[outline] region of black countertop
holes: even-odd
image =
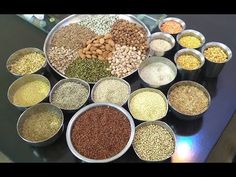
[[[187,25],[187,29],[194,29],[203,33],[206,38],[206,42],[212,41],[216,41],[224,43],[232,49],[233,56],[230,62],[226,64],[218,78],[209,80],[202,78],[199,82],[207,88],[211,95],[212,101],[210,108],[201,119],[193,121],[186,121],[180,120],[175,117],[169,112],[166,118],[162,119],[170,125],[176,134],[177,140],[177,146],[173,157],[165,162],[204,162],[230,120],[235,110],[236,106],[236,61],[234,55],[236,52],[236,37],[235,33],[236,29],[236,15],[169,15],[183,19]],[[0,40],[1,44],[0,51],[0,76],[1,80],[0,89],[0,113],[0,151],[6,154],[9,158],[15,162],[81,162],[75,158],[69,150],[66,143],[65,134],[53,144],[47,147],[35,148],[28,145],[19,138],[16,131],[16,123],[21,112],[9,103],[7,99],[7,90],[10,85],[16,78],[7,72],[5,65],[7,58],[16,50],[27,47],[36,47],[42,49],[46,34],[18,17],[14,15],[0,15]],[[131,147],[127,153],[115,162],[141,162],[134,153]],[[127,79],[131,84],[132,92],[141,86],[137,74]],[[46,75],[51,81],[53,86],[58,79],[51,73],[46,73]],[[65,124],[67,124],[69,119],[68,117]]]

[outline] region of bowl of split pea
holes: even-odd
[[[17,125],[17,132],[21,139],[33,146],[45,146],[50,144],[57,140],[63,132],[64,126],[63,121],[64,123],[64,117],[62,111],[57,107],[51,104],[47,103],[41,103],[29,108],[22,113],[18,120]]]
[[[8,59],[6,65],[7,68],[10,73],[18,77],[23,76],[27,74],[42,74],[46,71],[45,70],[47,63],[45,56],[43,51],[37,48],[36,48],[28,47],[30,48],[25,48],[15,51]]]

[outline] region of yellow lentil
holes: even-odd
[[[193,70],[199,68],[201,64],[200,60],[196,57],[190,54],[183,54],[179,56],[176,61],[179,66],[184,69],[191,70]]]
[[[24,55],[23,56],[18,58],[14,61],[8,66],[10,71],[11,72],[18,75],[32,74],[33,73],[40,69],[44,64],[46,59],[45,58],[42,54],[36,52],[32,52],[34,53],[31,53]]]
[[[182,47],[191,48],[197,48],[201,46],[201,40],[198,38],[194,36],[184,36],[180,38],[179,41],[180,45],[184,46]]]
[[[225,52],[222,48],[218,47],[214,47],[216,46],[212,47],[208,47],[208,48],[204,50],[204,56],[209,60],[216,63],[220,63],[225,62],[228,58],[227,54]]]
[[[37,80],[35,81],[29,82],[23,85],[17,89],[13,96],[13,104],[24,107],[26,107],[34,105],[42,101],[48,94],[50,90],[50,88],[48,84],[42,81]]]
[[[166,109],[166,103],[163,97],[159,94],[155,92],[149,91],[144,91],[137,94],[131,99],[130,104],[130,111],[133,116],[137,119],[144,121],[153,121],[161,118],[165,116],[167,110]]]

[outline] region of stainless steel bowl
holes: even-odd
[[[135,130],[136,128],[136,130],[143,127],[150,125],[158,125],[162,127],[168,131],[171,135],[173,137],[174,143],[174,149],[173,153],[166,157],[167,158],[160,161],[163,161],[171,157],[173,154],[175,150],[176,146],[176,138],[175,134],[172,129],[169,125],[162,121],[153,121],[151,122],[144,122],[136,126]],[[135,145],[134,140],[132,144],[134,151],[139,158],[140,159],[147,162],[161,162],[157,160],[148,160],[142,159],[142,158],[137,151],[135,147]],[[135,140],[135,137],[134,138]]]
[[[135,131],[135,125],[132,117],[127,110],[117,105],[109,103],[94,103],[89,105],[88,105],[85,107],[84,107],[74,114],[74,115],[71,119],[68,125],[66,133],[66,138],[67,144],[70,150],[76,157],[85,162],[94,163],[105,163],[113,161],[117,159],[127,152],[126,151],[130,148],[134,137]],[[114,156],[109,158],[100,160],[92,159],[86,157],[80,154],[74,147],[71,140],[71,133],[73,126],[74,122],[76,121],[78,117],[86,111],[92,108],[98,107],[101,106],[106,106],[114,108],[124,114],[129,121],[131,129],[131,132],[129,140],[125,147],[123,148],[124,149]]]
[[[151,34],[150,38],[149,42],[150,40],[149,45],[150,50],[149,52],[149,56],[170,56],[171,52],[171,51],[175,45],[175,40],[173,36],[167,33],[161,32],[157,32],[152,34]],[[162,52],[157,51],[153,50],[150,46],[150,43],[154,40],[156,39],[161,39],[166,41],[170,43],[171,44],[171,48],[169,50]]]
[[[172,21],[171,20],[178,22],[180,25],[181,23],[182,29],[182,31],[185,30],[186,26],[185,22],[182,20],[178,18],[172,17],[169,17],[165,18],[160,21],[158,26],[160,31],[163,32],[161,28],[162,24],[168,21]],[[178,33],[174,34],[172,34],[170,35],[176,36]]]
[[[181,80],[197,80],[199,75],[201,71],[201,69],[205,62],[205,59],[203,55],[198,51],[194,49],[182,49],[180,50],[175,54],[174,59],[175,62],[178,70],[179,71],[181,76]],[[199,67],[195,69],[191,70],[189,70],[182,68],[179,64],[178,66],[177,60],[180,55],[184,55],[182,54],[189,54],[194,56],[199,59],[200,63],[201,63]]]
[[[228,59],[224,62],[220,63],[216,63],[209,60],[205,57],[206,61],[206,63],[204,67],[204,73],[205,77],[212,78],[214,78],[218,76],[223,68],[226,62],[227,63],[232,57],[232,52],[229,47],[228,48],[225,44],[218,42],[210,42],[208,43],[207,43],[203,46],[201,51],[202,53],[203,54],[204,54],[204,50],[208,48],[208,47],[217,46],[223,49],[227,55],[228,57]]]
[[[174,115],[178,118],[186,120],[194,120],[199,118],[203,116],[203,114],[207,111],[210,106],[211,102],[211,97],[209,93],[206,89],[206,88],[199,84],[199,83],[192,81],[180,81],[171,86],[169,90],[168,89],[167,97],[170,108]],[[179,111],[175,108],[172,105],[169,98],[170,96],[171,91],[177,87],[181,85],[189,85],[194,86],[198,88],[204,92],[208,99],[208,107],[202,112],[196,115],[191,115],[185,114]]]
[[[138,69],[138,73],[140,78],[141,78],[143,85],[154,88],[158,88],[162,90],[164,90],[170,86],[174,81],[177,75],[177,69],[175,65],[172,61],[167,58],[163,57],[158,57],[152,56],[154,57],[150,57],[143,61],[140,65]],[[142,78],[141,73],[142,69],[148,65],[153,63],[157,63],[155,62],[163,63],[169,66],[173,71],[175,75],[174,79],[167,84],[165,85],[154,85],[150,83],[148,83]]]
[[[66,113],[74,113],[79,109],[88,101],[90,94],[90,86],[86,81],[76,78],[69,78],[67,79],[63,79],[56,83],[52,89],[50,93],[49,100],[50,103],[53,104],[52,102],[52,98],[55,91],[59,87],[65,83],[68,82],[73,82],[81,84],[88,90],[88,95],[87,93],[86,101],[80,106],[74,109],[66,109],[55,104],[55,106],[59,107],[61,109]]]
[[[25,107],[20,105],[17,105],[13,103],[13,97],[17,89],[21,87],[23,85],[29,82],[30,82],[34,81],[39,80],[46,83],[49,87],[49,90],[47,96],[39,102],[37,103],[39,103],[46,100],[49,96],[50,91],[51,87],[49,80],[45,77],[41,75],[37,74],[29,74],[31,75],[26,75],[22,77],[19,78],[13,82],[10,86],[8,90],[7,96],[10,103],[15,106],[19,109],[21,110],[25,110],[26,108],[31,107],[29,106]],[[32,106],[34,105],[30,105]]]
[[[139,118],[140,117],[135,117],[132,113],[130,107],[130,102],[131,102],[133,97],[138,94],[142,92],[148,91],[157,93],[162,96],[165,102],[166,106],[166,111],[163,117],[159,117],[155,119],[157,120],[154,121],[159,120],[165,117],[168,112],[168,102],[166,97],[160,90],[151,88],[142,88],[140,89],[139,89],[131,93],[130,98],[128,100],[128,107],[129,111],[133,117],[135,119],[140,121],[144,121],[144,122],[146,121]],[[147,122],[149,122],[148,120]]]
[[[131,91],[131,89],[130,84],[123,79],[115,77],[105,77],[107,78],[103,78],[96,82],[92,89],[91,94],[91,99],[95,104],[96,102],[94,98],[94,93],[98,85],[105,80],[117,80],[121,82],[122,82],[128,86],[128,93],[130,97]],[[128,100],[129,97],[128,97],[126,101],[121,105],[118,106],[122,106],[126,104]]]
[[[24,75],[21,75],[14,73],[10,71],[9,67],[12,63],[13,62],[20,57],[21,57],[27,54],[35,52],[41,54],[45,57],[44,51],[43,53],[43,51],[37,48],[30,47],[28,48],[24,48],[16,51],[11,55],[10,56],[7,61],[6,63],[6,67],[11,74],[14,74],[12,75],[19,77]],[[45,61],[43,65],[37,70],[32,73],[27,73],[30,74],[43,74],[45,72],[47,64],[47,62],[46,57],[45,60]]]
[[[92,16],[96,14],[91,15],[85,14],[84,15],[80,14],[76,14],[69,16],[61,21],[56,25],[53,28],[48,34],[44,43],[44,47],[43,48],[47,61],[47,62],[52,69],[59,75],[64,78],[68,78],[68,77],[59,72],[56,68],[52,66],[48,57],[48,52],[50,48],[52,39],[53,39],[53,35],[60,29],[63,27],[68,25],[72,23],[76,23],[80,21],[85,18]],[[147,34],[147,40],[148,42],[148,37],[151,35],[149,30],[143,22],[138,19],[134,16],[129,14],[119,14],[118,17],[120,19],[124,19],[137,24],[143,27]],[[125,78],[131,75],[137,71],[137,69],[133,71],[133,72],[126,76],[121,78]],[[90,84],[95,84],[95,82],[87,82]],[[112,15],[111,13],[110,15]],[[114,13],[113,15],[115,15]]]
[[[187,47],[182,46],[179,42],[180,39],[184,36],[193,36],[197,38],[201,41],[201,45],[198,47],[194,49],[200,49],[203,45],[205,42],[205,38],[203,34],[198,31],[190,29],[186,30],[185,30],[178,34],[176,38],[177,43],[178,45],[178,49],[185,48]]]
[[[27,143],[33,146],[39,146],[37,147],[45,146],[49,145],[56,141],[61,135],[64,129],[64,117],[62,111],[57,107],[48,103],[41,103],[29,108],[22,113],[19,118],[17,122],[17,127],[16,125],[18,135],[19,135],[21,139],[25,141]],[[27,119],[30,114],[37,114],[39,109],[42,110],[48,110],[54,112],[59,115],[60,118],[62,119],[60,127],[56,133],[50,137],[47,138],[47,139],[40,141],[33,141],[29,140],[24,137],[23,136],[21,132],[21,127],[24,120]]]

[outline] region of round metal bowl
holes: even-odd
[[[62,107],[61,107],[58,105],[54,104],[56,106],[63,110],[64,112],[69,113],[74,113],[80,108],[88,101],[90,94],[90,86],[86,81],[76,78],[69,78],[67,79],[63,79],[56,83],[53,87],[50,93],[49,100],[49,101],[52,105],[53,103],[52,102],[52,98],[55,91],[59,87],[65,83],[68,82],[73,82],[81,84],[88,90],[88,95],[87,93],[86,101],[80,106],[74,109],[66,109]]]
[[[180,73],[182,81],[183,80],[196,80],[198,77],[201,71],[201,69],[205,62],[205,59],[203,55],[198,51],[194,49],[189,49],[185,48],[187,49],[182,49],[177,52],[174,57],[174,60],[176,64],[177,68]],[[198,68],[191,70],[185,69],[181,67],[183,66],[178,65],[177,60],[177,58],[181,55],[183,54],[188,54],[192,55],[197,58],[198,58],[201,64],[200,65]]]
[[[135,117],[130,110],[131,110],[130,107],[130,103],[133,97],[138,94],[142,92],[148,91],[157,93],[162,96],[165,102],[166,106],[166,111],[163,117],[159,117],[155,119],[157,120],[154,121],[159,120],[165,117],[168,112],[168,102],[166,97],[160,90],[151,88],[142,88],[140,89],[139,89],[131,93],[130,98],[128,100],[128,107],[129,111],[133,117],[135,119],[139,121],[149,122],[153,122],[151,121],[147,121],[143,120],[138,117]]]
[[[146,86],[154,88],[166,89],[167,88],[172,84],[175,79],[177,75],[177,69],[175,65],[172,61],[167,58],[163,57],[159,57],[153,56],[154,57],[150,57],[143,61],[140,65],[138,69],[138,73],[140,78],[141,78],[143,84]],[[165,85],[155,85],[148,83],[142,78],[141,73],[142,69],[148,65],[153,63],[157,63],[157,62],[166,64],[167,65],[172,69],[175,75],[175,76],[172,81],[171,81]]]
[[[172,21],[172,20],[179,23],[182,27],[182,31],[185,30],[186,26],[185,22],[182,20],[178,18],[172,17],[169,17],[165,18],[160,21],[158,26],[160,31],[163,32],[165,31],[162,31],[161,27],[162,25],[163,24],[168,21]],[[170,35],[176,36],[178,33],[174,34],[172,34]]]
[[[88,105],[85,107],[84,107],[74,114],[74,115],[71,119],[68,125],[66,133],[66,139],[68,146],[70,150],[76,157],[85,162],[94,163],[105,163],[113,161],[117,159],[127,152],[126,151],[130,148],[134,137],[135,131],[135,125],[132,117],[127,110],[117,105],[109,103],[94,103],[89,105]],[[78,116],[82,115],[84,112],[92,108],[98,107],[101,106],[106,106],[114,108],[124,114],[129,121],[131,129],[130,137],[128,142],[121,152],[112,157],[105,159],[100,160],[92,159],[86,157],[80,154],[74,147],[71,140],[71,133],[74,122],[77,120]]]
[[[32,73],[27,73],[30,74],[40,74],[44,73],[46,68],[47,62],[45,55],[43,51],[37,48],[30,47],[28,48],[24,48],[16,51],[11,55],[10,56],[7,61],[6,63],[6,67],[11,74],[14,74],[12,75],[19,77],[24,75],[21,75],[14,73],[10,71],[9,67],[12,63],[13,62],[20,57],[25,55],[31,53],[35,52],[41,54],[45,57],[45,61],[43,65],[35,71]]]
[[[136,126],[136,131],[140,128],[150,125],[158,125],[162,127],[168,131],[171,135],[174,141],[174,148],[173,153],[166,157],[166,159],[160,160],[146,160],[141,157],[135,147],[135,136],[134,138],[134,142],[133,140],[132,146],[134,150],[134,151],[139,158],[140,159],[147,162],[158,162],[163,161],[171,157],[173,154],[175,150],[176,146],[176,137],[172,129],[169,125],[162,121],[152,121],[150,122],[144,122]]]
[[[94,93],[98,85],[102,82],[106,80],[117,80],[127,85],[128,87],[128,93],[129,95],[126,101],[121,105],[118,106],[122,106],[126,104],[131,93],[131,89],[130,84],[123,79],[115,77],[106,77],[104,78],[103,78],[96,82],[92,89],[91,94],[91,99],[94,103],[98,103],[94,98]],[[115,104],[114,102],[113,104]]]
[[[205,38],[203,34],[198,31],[190,29],[186,30],[185,30],[178,34],[176,38],[177,43],[179,46],[179,48],[187,48],[183,46],[179,43],[179,39],[180,41],[181,37],[186,36],[193,36],[199,39],[200,39],[201,43],[202,44],[198,47],[194,49],[199,49],[203,46],[205,42]]]
[[[51,42],[55,33],[56,32],[63,27],[68,25],[72,23],[76,23],[80,21],[85,18],[93,16],[94,15],[87,15],[89,14],[83,15],[74,14],[66,18],[61,21],[56,25],[53,28],[48,34],[44,43],[44,47],[43,48],[47,61],[47,62],[52,69],[59,75],[64,78],[68,78],[68,77],[61,73],[54,67],[52,65],[48,57],[48,52],[50,48],[51,44]],[[129,21],[137,24],[143,27],[146,32],[147,36],[147,40],[148,42],[148,37],[151,35],[149,30],[143,22],[138,19],[134,16],[129,14],[121,14],[117,16],[119,17],[117,18],[127,20]],[[126,76],[121,78],[125,78],[131,75],[135,72],[137,71],[137,69],[133,71],[133,72]],[[95,82],[87,82],[90,84],[95,84]],[[112,15],[111,13],[110,15]],[[113,15],[115,15],[114,13]]]
[[[175,45],[175,40],[173,36],[167,33],[161,32],[157,32],[152,34],[151,34],[149,42],[149,48],[150,48],[149,52],[149,56],[160,56],[169,55],[168,52],[169,54],[171,50]],[[156,39],[161,39],[166,41],[170,43],[171,44],[171,48],[168,50],[163,52],[159,52],[154,50],[150,47],[150,43],[154,40]]]
[[[196,82],[192,81],[180,81],[171,86],[169,90],[168,89],[167,97],[170,108],[174,115],[178,118],[186,120],[195,120],[202,117],[205,112],[207,111],[210,106],[211,102],[211,98],[209,92],[207,91],[205,87],[204,87],[200,84]],[[177,87],[183,85],[189,85],[194,86],[198,88],[204,92],[208,99],[208,107],[200,113],[196,115],[193,115],[185,114],[179,111],[175,108],[172,105],[169,98],[170,96],[171,91]]]
[[[14,104],[13,101],[13,97],[17,89],[21,87],[23,85],[29,82],[35,81],[38,80],[44,82],[49,86],[49,90],[47,96],[39,102],[37,103],[39,103],[47,99],[49,96],[50,91],[51,87],[49,80],[45,77],[41,75],[37,74],[30,74],[19,78],[13,82],[10,86],[8,90],[7,96],[10,103],[15,106],[19,109],[21,110],[25,110],[27,108],[31,106],[34,106],[32,105],[26,107],[19,105]]]
[[[207,77],[212,78],[217,77],[223,68],[226,63],[231,60],[232,56],[232,52],[229,47],[228,48],[225,44],[218,42],[211,42],[207,43],[203,46],[201,51],[203,55],[204,55],[204,51],[209,47],[214,47],[212,46],[219,47],[224,50],[228,57],[228,59],[224,62],[220,63],[216,63],[211,61],[204,56],[205,58],[206,59],[206,63],[204,67],[204,75]]]
[[[17,127],[16,125],[18,135],[19,135],[21,139],[25,141],[27,143],[33,146],[46,146],[51,144],[57,140],[61,135],[64,129],[64,117],[62,111],[57,107],[48,103],[41,103],[39,104],[38,104],[29,108],[22,113],[19,118],[17,122]],[[30,114],[37,114],[37,113],[39,109],[42,110],[48,110],[54,112],[56,112],[62,120],[61,123],[60,127],[56,133],[50,137],[47,138],[47,139],[40,141],[33,141],[29,140],[22,136],[21,129],[22,124],[25,119],[27,119]]]

